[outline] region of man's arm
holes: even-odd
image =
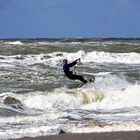
[[[78,63],[80,62],[80,57],[78,60],[77,58],[74,62],[70,63],[69,62],[69,67],[73,67],[74,66]]]

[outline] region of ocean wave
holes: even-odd
[[[91,62],[94,61],[92,62],[105,63],[117,63],[132,64],[140,64],[140,54],[136,53],[112,53],[104,52],[100,52],[92,51],[94,52],[87,53],[87,54],[84,59],[83,61],[87,62]]]
[[[140,107],[139,98],[140,94],[139,96],[140,85],[138,84],[131,84],[124,80],[118,78],[117,76],[115,77],[111,76],[106,82],[106,79],[102,78],[97,79],[95,83],[83,86],[79,88],[70,89],[65,87],[66,88],[63,88],[57,89],[51,92],[30,92],[27,94],[22,94],[20,95],[12,93],[11,97],[11,93],[3,94],[0,95],[3,96],[1,103],[5,100],[6,103],[10,105],[12,101],[12,103],[18,104],[22,105],[27,108],[31,108],[32,109],[45,111],[54,110],[59,110],[80,109],[81,107],[84,109],[89,109],[99,110],[97,109],[108,110],[117,109],[129,107]],[[10,104],[6,102],[5,98],[10,98],[10,103]],[[118,82],[117,86],[116,82]],[[17,103],[15,103],[16,99]]]
[[[9,41],[11,42],[4,42],[5,44],[12,45],[22,45],[24,44],[20,41],[11,41],[13,42]]]
[[[11,109],[9,110],[19,114],[15,116],[15,115],[7,117],[1,117],[0,124],[4,131],[0,130],[0,136],[3,137],[5,133],[5,139],[18,137],[33,136],[37,131],[37,135],[39,134],[43,135],[58,134],[61,128],[67,132],[75,133],[92,132],[101,132],[121,130],[140,130],[139,124],[135,123],[132,123],[132,121],[140,117],[139,111],[140,107],[139,97],[140,85],[137,83],[134,84],[130,83],[124,79],[108,74],[101,73],[101,74],[97,75],[95,83],[85,85],[79,88],[70,89],[65,86],[61,88],[58,88],[50,92],[46,91],[42,92],[37,91],[29,92],[26,94],[20,94],[12,92],[6,92],[0,94],[0,103],[2,108]],[[7,97],[11,97],[13,105],[13,97],[16,105],[15,99],[22,104],[23,109],[15,108],[11,107],[11,102],[5,105],[4,106],[4,101]],[[89,122],[83,123],[79,120],[90,120]],[[9,129],[7,128],[7,124],[11,128]],[[93,124],[91,120],[95,120]],[[73,123],[77,121],[79,123]],[[30,129],[30,134],[28,133]],[[12,133],[10,133],[12,129]],[[24,133],[20,132],[24,131]]]
[[[138,53],[117,53],[99,52],[95,51],[91,52],[86,52],[81,50],[75,53],[59,52],[55,52],[47,54],[31,55],[22,55],[4,56],[0,56],[4,59],[0,59],[0,63],[3,65],[8,65],[9,62],[9,65],[13,64],[13,65],[17,64],[22,65],[32,65],[37,63],[49,65],[52,67],[61,66],[62,64],[62,60],[66,58],[70,62],[71,62],[78,58],[81,58],[81,63],[85,64],[94,63],[98,63],[102,64],[106,63],[117,64],[140,64],[140,54]]]
[[[58,134],[60,130],[73,133],[112,131],[120,130],[140,130],[139,124],[140,112],[139,92],[140,90],[139,73],[140,65],[139,40],[132,41],[122,40],[96,40],[92,39],[82,40],[77,39],[69,40],[61,39],[63,40],[36,40],[19,40],[13,39],[15,40],[6,40],[0,41],[0,122],[0,138],[4,139],[43,135]],[[93,76],[95,76],[95,82],[83,85],[80,81],[69,80],[64,74],[63,69],[63,59],[67,58],[69,62],[73,62],[76,58],[81,58],[81,63],[78,64],[75,70],[77,74],[83,75],[85,79],[89,79]],[[11,42],[14,44],[5,44]],[[18,45],[21,41],[22,45]]]
[[[6,39],[8,40],[0,40],[0,43],[3,43],[11,45],[21,45],[25,43],[25,44],[32,45],[42,45],[59,46],[76,45],[81,45],[86,46],[84,45],[95,46],[102,46],[119,45],[123,45],[134,46],[138,46],[140,45],[138,40],[133,40],[129,39],[125,40],[124,38],[124,40],[116,39],[112,40],[114,39],[35,39],[37,40],[33,39],[26,39],[16,40],[8,39],[10,40]]]

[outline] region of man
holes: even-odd
[[[78,59],[77,59],[73,62],[72,63],[68,63],[67,59],[64,59],[63,62],[63,69],[66,76],[70,79],[75,80],[79,80],[86,84],[88,81],[83,78],[83,76],[79,75],[73,74],[72,70],[71,72],[69,68],[72,67],[73,67],[80,62],[80,58]],[[90,81],[91,83],[91,80]]]

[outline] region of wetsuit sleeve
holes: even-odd
[[[69,63],[69,67],[72,67],[76,65],[77,64],[77,60],[73,61],[75,62]]]

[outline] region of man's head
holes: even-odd
[[[65,64],[67,64],[68,60],[67,62],[67,59],[64,59],[63,62]]]

